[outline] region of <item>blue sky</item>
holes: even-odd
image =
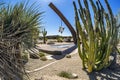
[[[31,2],[29,3],[38,2],[35,4],[40,5],[40,11],[45,11],[45,13],[43,15],[43,23],[42,25],[44,26],[48,33],[48,35],[60,35],[60,33],[58,31],[59,27],[61,24],[61,19],[57,15],[48,5],[51,1],[64,15],[69,21],[72,25],[73,27],[74,25],[74,11],[72,2],[75,1],[77,2],[77,0],[29,0]],[[120,0],[108,0],[110,5],[112,9],[114,14],[118,14],[117,13],[120,8]],[[67,36],[72,34],[70,32],[64,23],[63,21],[62,24],[62,25],[65,29],[62,35],[63,35]],[[3,2],[8,3],[14,4],[18,2],[27,1],[27,0],[2,0]],[[104,6],[105,6],[104,1],[105,0],[100,0]]]

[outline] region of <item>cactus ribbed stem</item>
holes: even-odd
[[[42,31],[43,37],[43,43],[45,44],[46,43],[46,39],[47,31],[45,29]]]
[[[83,66],[83,68],[87,68],[88,72],[92,72],[94,70],[100,70],[100,69],[108,67],[110,65],[109,58],[112,52],[116,45],[113,44],[116,44],[117,37],[118,33],[116,23],[114,20],[114,16],[110,7],[107,0],[105,0],[106,5],[109,13],[107,13],[99,0],[95,2],[97,3],[96,4],[92,1],[94,0],[89,0],[91,4],[94,14],[94,23],[92,23],[91,14],[89,8],[88,0],[83,0],[85,8],[83,8],[82,4],[81,6],[81,2],[82,1],[78,0],[79,8],[78,10],[75,3],[76,2],[73,2],[75,14],[75,19],[77,35],[78,42],[77,40],[78,51],[79,55],[82,60]],[[81,44],[80,45],[80,40],[83,43]],[[86,35],[84,35],[84,32],[86,32]],[[82,48],[80,47],[82,44]],[[81,20],[82,22],[79,21]],[[81,25],[82,24],[84,25]]]

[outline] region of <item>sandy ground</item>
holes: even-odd
[[[59,60],[58,59],[57,62],[51,65],[50,65],[47,67],[41,70],[34,72],[30,73],[29,75],[31,79],[32,80],[36,79],[40,79],[42,76],[44,79],[45,80],[67,80],[69,79],[65,79],[58,76],[56,75],[62,71],[65,71],[78,74],[79,78],[74,80],[87,80],[90,78],[88,77],[86,72],[82,70],[81,61],[78,55],[76,54],[75,54],[71,56],[73,57],[71,58],[67,58],[65,57]],[[44,62],[46,63],[42,62],[38,60],[37,61],[36,59],[36,63],[30,62],[25,65],[30,68],[28,70],[34,69],[35,67],[38,68],[38,66],[41,66],[42,68],[43,64],[44,63],[44,64],[47,63],[47,64],[52,62],[53,61],[55,61],[57,60],[54,60],[50,61],[52,60],[49,60]],[[30,66],[31,65],[35,65],[34,68],[28,66]],[[45,79],[48,78],[50,79]],[[38,64],[37,62],[38,61]]]
[[[44,61],[42,61],[38,59],[30,59],[28,63],[25,65],[27,70],[31,71],[37,68],[43,67],[44,66],[55,61],[58,61],[46,67],[35,72],[33,72],[29,73],[29,76],[31,80],[36,80],[34,79],[39,80],[70,80],[68,79],[57,76],[59,75],[56,75],[62,71],[67,71],[73,73],[78,74],[78,78],[76,79],[69,79],[72,80],[120,80],[120,56],[117,56],[117,64],[110,68],[106,69],[104,69],[98,72],[94,72],[90,74],[89,74],[84,70],[82,68],[82,64],[80,59],[78,55],[79,54],[74,54],[73,53],[72,58],[68,58],[64,57],[60,59],[56,60],[56,59]]]
[[[58,76],[58,75],[61,71],[65,71],[77,74],[78,76],[78,78],[76,79],[70,79],[71,80],[120,80],[120,55],[117,55],[117,64],[112,64],[112,66],[106,69],[100,70],[102,71],[94,72],[90,73],[90,74],[86,72],[86,71],[82,69],[82,63],[80,58],[79,57],[78,53],[74,54],[70,54],[73,56],[71,58],[67,58],[64,56],[57,56],[53,57],[53,59],[52,60],[42,61],[39,59],[30,59],[28,63],[25,65],[26,69],[26,70],[31,71],[36,70],[34,69],[39,69],[40,70],[35,71],[36,72],[31,72],[28,74],[31,80],[70,80],[65,78],[63,78]],[[120,49],[120,46],[119,47]],[[51,65],[48,65],[49,64]],[[49,66],[46,66],[47,65]],[[39,68],[42,68],[40,69]]]

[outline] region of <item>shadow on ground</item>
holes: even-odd
[[[54,59],[59,60],[63,58],[68,54],[69,54],[77,48],[76,44],[75,46],[71,46],[73,47],[67,49],[63,51],[62,51],[60,55],[52,55],[53,60]],[[56,50],[55,52],[57,52]]]
[[[65,57],[67,55],[52,55],[52,58],[58,60],[59,60]]]
[[[89,75],[90,80],[120,80],[120,64],[115,64],[117,65],[113,65],[115,66],[111,68],[107,68],[102,70],[98,72],[93,72],[87,75]]]

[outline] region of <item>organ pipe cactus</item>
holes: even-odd
[[[83,68],[86,68],[88,72],[92,72],[94,70],[101,70],[102,68],[106,68],[111,64],[110,59],[111,53],[115,53],[116,51],[117,40],[118,30],[116,26],[116,21],[113,14],[109,4],[107,0],[104,0],[106,4],[108,11],[107,13],[99,0],[96,1],[96,5],[92,0],[83,0],[84,5],[85,7],[82,6],[80,0],[78,0],[79,8],[78,10],[74,1],[73,2],[75,14],[75,20],[77,35],[77,41],[78,51],[79,55],[82,60]],[[90,5],[91,5],[94,15],[93,19],[92,17],[89,8]],[[88,1],[91,3],[89,4],[88,5]],[[91,21],[94,20],[94,22]],[[85,35],[86,33],[87,35],[87,36]]]
[[[43,43],[45,44],[46,43],[46,39],[47,31],[45,29],[42,31],[43,37]]]

